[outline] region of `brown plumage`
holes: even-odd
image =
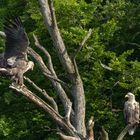
[[[125,103],[124,106],[124,116],[126,120],[127,125],[128,124],[132,124],[133,125],[132,128],[131,127],[128,131],[129,135],[133,135],[137,126],[138,126],[139,122],[139,104],[135,99],[135,95],[129,92],[130,93],[127,93],[125,97],[129,98],[128,99]]]
[[[7,70],[6,73],[6,74],[10,75],[13,82],[11,83],[19,85],[23,85],[23,74],[30,69],[32,69],[34,65],[33,62],[29,61],[28,62],[27,55],[27,48],[29,44],[29,41],[27,35],[23,26],[20,18],[18,17],[17,17],[10,19],[6,19],[6,21],[4,25],[4,31],[6,35],[5,45],[5,49],[0,62],[1,67],[5,68]]]
[[[29,44],[29,40],[26,33],[21,21],[21,20],[18,16],[17,18],[11,19],[6,19],[6,23],[4,25],[4,31],[6,35],[5,47],[4,56],[5,61],[6,65],[11,66],[15,61],[15,59],[24,59],[25,61],[27,53],[27,48]],[[11,61],[9,64],[8,60]]]

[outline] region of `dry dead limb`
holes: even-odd
[[[117,140],[123,140],[124,136],[126,135],[128,131],[134,124],[129,124],[121,131],[122,132],[118,135]]]
[[[71,102],[62,86],[61,85],[57,80],[56,82],[57,76],[54,81],[54,78],[50,77],[51,74],[51,73],[45,64],[41,56],[37,53],[31,48],[28,48],[29,53],[36,61],[39,65],[40,69],[41,69],[42,73],[47,75],[52,83],[52,86],[53,84],[55,90],[59,97],[62,102],[63,105],[66,113],[67,114],[68,107]],[[50,75],[48,75],[49,73]]]
[[[109,137],[107,132],[104,128],[103,126],[100,133],[101,137],[101,140],[109,140]]]
[[[94,119],[92,115],[88,122],[87,129],[87,140],[94,140],[94,132],[93,130],[94,126],[94,122],[95,124]]]
[[[92,29],[89,29],[88,33],[86,35],[80,44],[73,58],[75,59],[78,54],[81,50],[87,41],[90,37],[92,33]]]
[[[58,112],[58,107],[54,99],[48,95],[46,91],[43,89],[42,89],[39,87],[31,80],[27,77],[24,76],[24,79],[28,81],[34,88],[44,95],[44,96],[52,105],[52,106],[55,110],[56,111]]]
[[[58,132],[56,133],[60,136],[61,140],[80,140],[80,138],[76,138],[74,137],[68,136],[60,132]]]
[[[26,97],[31,101],[33,102],[40,107],[49,115],[50,115],[53,120],[62,128],[66,131],[69,135],[74,137],[78,135],[68,126],[68,125],[64,120],[64,118],[53,109],[50,105],[45,102],[39,97],[30,91],[26,86],[22,87],[18,88],[20,87],[13,85],[15,86],[11,85],[10,84],[10,88],[11,88],[22,94]]]
[[[35,46],[41,50],[45,55],[48,59],[48,67],[51,72],[51,74],[55,75],[56,76],[53,66],[52,60],[50,55],[48,51],[40,44],[38,39],[36,35],[34,33],[33,35],[35,42]]]

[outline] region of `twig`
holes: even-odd
[[[112,108],[112,112],[122,112],[124,110]]]
[[[136,32],[138,33],[134,34],[132,40],[134,40],[140,33],[140,32]]]
[[[103,126],[100,134],[101,136],[101,140],[109,140],[109,138],[108,134],[104,128]]]
[[[94,122],[95,124],[94,119],[92,115],[88,122],[87,129],[87,140],[94,140],[94,130],[93,132]]]
[[[132,42],[127,42],[125,43],[131,45],[135,46],[140,47],[140,44]]]
[[[88,40],[91,35],[92,31],[92,29],[88,29],[90,30],[88,32],[79,46],[79,47],[73,57],[73,63],[76,75],[79,75],[79,73],[76,61],[76,59],[75,61],[76,57],[85,44],[87,40]]]
[[[70,90],[68,89],[69,87],[66,83],[59,79],[50,75],[49,73],[44,72],[43,74],[50,79],[54,80],[59,83],[62,84],[62,85],[65,89]]]
[[[108,70],[110,71],[114,70],[112,68],[104,64],[100,61],[100,64],[103,68]]]
[[[86,35],[81,43],[74,56],[74,60],[75,59],[77,55],[83,47],[91,35],[92,33],[92,29],[89,29],[88,33]]]
[[[48,59],[48,65],[49,69],[53,75],[55,74],[56,75],[54,70],[51,57],[48,51],[40,44],[38,39],[36,35],[34,33],[33,35],[35,42],[36,47],[40,49],[40,50],[44,52],[44,53]]]
[[[59,130],[57,129],[53,129],[47,126],[46,127],[45,125],[43,130],[48,132],[49,130],[50,132],[53,131],[57,132]]]
[[[24,76],[24,79],[28,81],[34,88],[44,95],[44,96],[52,105],[56,112],[57,111],[58,113],[58,108],[56,103],[52,97],[50,97],[44,89],[42,89],[39,87],[31,80],[27,77]]]

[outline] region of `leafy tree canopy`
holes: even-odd
[[[139,24],[140,18],[140,4],[138,0],[116,0],[112,1],[106,0],[55,0],[54,3],[58,24],[64,41],[71,56],[75,52],[89,28],[93,29],[92,35],[77,58],[79,68],[83,81],[85,90],[87,110],[86,117],[93,115],[95,119],[96,138],[99,137],[99,131],[101,126],[104,126],[110,135],[111,139],[115,139],[116,137],[125,125],[122,111],[115,113],[113,109],[123,110],[124,96],[129,90],[135,94],[138,101],[140,100],[140,58],[139,54],[140,50],[140,28]],[[1,112],[0,121],[0,139],[9,140],[23,139],[30,140],[36,140],[40,139],[43,140],[47,139],[48,140],[57,139],[53,127],[56,124],[53,124],[50,118],[34,105],[27,100],[22,96],[8,89],[9,81],[1,78],[0,81],[1,94],[0,99],[0,114]],[[51,53],[55,67],[55,70],[59,73],[59,77],[66,81],[67,79],[55,53],[52,42],[44,24],[37,1],[33,0],[28,1],[26,0],[22,1],[12,0],[0,0],[0,30],[3,30],[4,18],[11,15],[21,16],[29,36],[32,48],[34,45],[32,34],[35,33],[39,36],[41,42],[47,49]],[[54,98],[59,102],[57,97],[49,82],[44,84],[45,80],[43,76],[40,76],[40,72],[37,67],[32,73],[28,73],[29,77],[34,80],[43,88],[49,91]],[[139,128],[134,136],[135,140],[139,140],[140,135]],[[2,52],[4,44],[3,40],[0,40],[0,49]],[[132,139],[127,136],[126,140]]]

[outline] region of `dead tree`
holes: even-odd
[[[49,95],[44,89],[42,89],[37,85],[30,79],[28,77],[24,77],[25,80],[29,83],[49,101],[47,102],[46,102],[37,95],[34,93],[25,85],[21,87],[11,85],[10,88],[11,88],[22,94],[45,111],[54,121],[60,129],[58,129],[58,133],[57,134],[64,140],[94,140],[94,130],[93,132],[94,122],[93,117],[90,118],[87,127],[85,124],[85,98],[83,86],[83,82],[82,82],[76,62],[76,57],[90,36],[92,32],[91,28],[87,33],[76,52],[72,58],[70,58],[65,45],[61,36],[60,32],[58,28],[54,9],[52,0],[38,0],[40,7],[41,13],[43,17],[46,28],[48,30],[54,45],[57,54],[61,63],[61,64],[65,71],[71,85],[70,87],[64,82],[60,79],[58,77],[54,69],[51,57],[49,53],[40,43],[36,35],[33,35],[35,42],[35,46],[41,50],[44,53],[48,60],[48,65],[45,65],[45,64],[41,56],[31,48],[29,46],[28,50],[28,54],[32,56],[39,65],[40,69],[45,77],[50,80],[64,108],[65,114],[64,116],[60,115],[58,106],[55,100],[51,97]],[[109,139],[106,131],[104,130],[102,131],[102,135],[104,138],[104,140],[108,140]],[[66,88],[67,89],[71,92],[71,96],[73,97],[73,103],[72,102],[68,96],[67,92]],[[5,34],[2,32],[0,32],[0,36],[4,38],[5,38]],[[0,69],[2,72],[3,70],[4,69]]]

